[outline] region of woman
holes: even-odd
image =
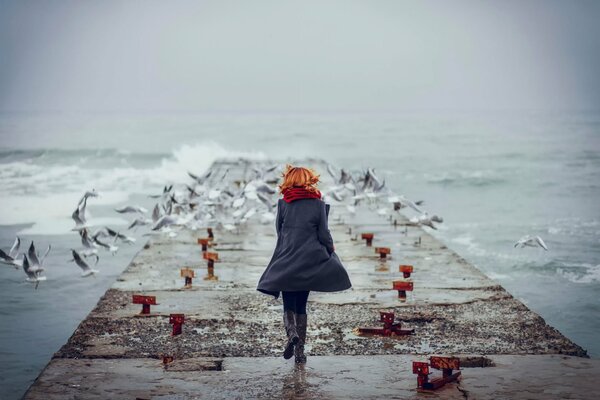
[[[322,202],[320,191],[315,187],[320,178],[312,169],[297,167],[287,164],[279,190],[284,198],[278,200],[276,222],[277,242],[272,258],[258,283],[257,290],[278,298],[281,291],[284,305],[283,317],[287,340],[283,356],[288,359],[295,355],[295,363],[306,363],[304,351],[307,321],[306,304],[310,291],[331,292],[349,289],[351,285],[347,272],[335,252],[333,240],[328,227],[328,215],[329,205]]]

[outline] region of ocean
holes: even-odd
[[[91,222],[123,230],[134,217],[116,213],[113,208],[132,203],[151,209],[154,203],[147,195],[160,193],[165,184],[190,183],[187,171],[201,175],[218,157],[245,157],[260,159],[315,156],[330,161],[333,165],[356,171],[370,167],[394,191],[414,200],[424,200],[424,209],[445,219],[433,234],[459,253],[594,357],[600,356],[600,223],[600,112],[545,112],[541,111],[453,112],[414,111],[408,112],[338,112],[274,113],[256,112],[119,114],[113,113],[0,113],[0,247],[7,252],[18,234],[25,250],[32,240],[41,253],[49,244],[53,246],[45,263],[47,279],[36,289],[26,281],[24,271],[0,265],[0,358],[0,399],[19,398],[147,240],[140,231],[129,233],[138,239],[133,245],[120,244],[116,255],[101,251],[97,277],[83,278],[70,257],[70,248],[80,248],[79,236],[72,230],[71,214],[84,191],[94,188],[102,195],[87,202]],[[527,234],[542,236],[549,249],[513,247],[514,241]]]

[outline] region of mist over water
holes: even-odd
[[[284,160],[288,157],[322,157],[337,166],[352,169],[372,167],[391,189],[412,199],[425,201],[426,210],[444,217],[444,223],[432,233],[471,262],[596,358],[600,353],[596,335],[600,330],[600,211],[596,203],[600,195],[600,113],[520,113],[493,112],[487,113],[316,113],[116,114],[0,114],[0,184],[3,188],[0,212],[0,247],[9,249],[17,233],[26,247],[32,239],[40,249],[51,243],[53,248],[47,261],[47,281],[41,283],[37,291],[24,280],[24,273],[8,267],[0,269],[1,312],[3,323],[0,329],[0,355],[5,361],[0,368],[1,397],[19,397],[77,326],[147,240],[138,233],[136,245],[121,244],[117,255],[101,254],[97,279],[82,279],[76,266],[68,261],[70,247],[79,247],[79,235],[69,231],[73,224],[70,216],[83,191],[95,187],[103,196],[87,202],[93,223],[124,229],[132,218],[114,212],[113,207],[133,203],[151,209],[154,203],[146,195],[160,192],[165,183],[189,183],[188,171],[200,174],[218,157],[243,157]],[[548,253],[536,248],[514,249],[513,243],[525,234],[541,235],[549,247]]]

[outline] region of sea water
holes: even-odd
[[[120,244],[115,256],[100,250],[99,275],[82,279],[79,268],[70,260],[70,249],[81,245],[70,216],[83,193],[93,187],[103,196],[88,199],[89,219],[99,226],[106,225],[123,231],[135,216],[115,213],[114,207],[134,203],[152,209],[154,202],[148,195],[160,193],[164,184],[191,183],[187,171],[201,175],[217,157],[246,157],[261,159],[296,157],[321,157],[335,165],[359,171],[371,166],[389,188],[414,200],[424,200],[424,209],[445,219],[433,234],[476,266],[571,339],[585,348],[592,357],[600,356],[600,300],[600,113],[586,112],[417,112],[235,113],[72,114],[56,113],[0,113],[0,247],[7,252],[17,234],[25,250],[32,240],[41,252],[51,243],[53,247],[46,261],[46,280],[37,289],[25,280],[24,271],[0,265],[0,398],[19,398],[147,240],[146,229],[128,233],[138,239],[134,245]],[[540,235],[550,249],[512,247],[525,234]]]

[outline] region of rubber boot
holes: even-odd
[[[307,319],[307,314],[296,314],[296,327],[299,338],[299,340],[294,349],[295,363],[301,364],[302,363],[306,363],[306,357],[304,353],[304,345],[306,341]]]
[[[284,359],[290,359],[294,353],[294,348],[295,344],[299,342],[299,337],[296,328],[295,313],[291,310],[284,310],[283,318],[284,320],[284,325],[287,337],[287,341],[285,349],[283,355]]]

